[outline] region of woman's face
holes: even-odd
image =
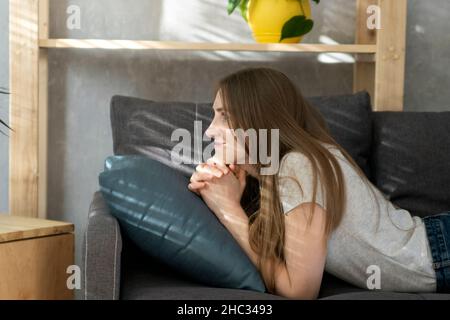
[[[214,140],[215,157],[227,164],[236,163],[241,164],[245,164],[245,149],[241,143],[237,143],[238,140],[229,126],[227,120],[229,116],[223,107],[221,95],[219,90],[213,103],[214,117],[210,125],[205,133],[208,137]]]

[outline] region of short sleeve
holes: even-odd
[[[313,177],[312,166],[310,160],[300,152],[288,152],[282,159],[280,163],[279,176],[279,194],[284,213],[286,214],[294,208],[303,203],[312,202],[313,194]],[[317,187],[315,203],[326,209],[324,202],[324,198],[321,189],[321,183],[319,175],[317,175]],[[296,179],[301,186],[301,190],[296,181],[288,177]]]

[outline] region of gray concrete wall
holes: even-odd
[[[409,0],[407,34],[406,74],[405,87],[405,109],[409,111],[420,111],[424,110],[437,111],[446,111],[450,110],[450,69],[450,34],[448,31],[450,27],[450,21],[448,17],[450,13],[450,1],[444,0],[433,0],[429,1],[413,0]]]
[[[109,102],[112,95],[120,94],[160,100],[211,101],[211,84],[226,74],[246,66],[263,65],[275,67],[283,71],[293,79],[307,96],[326,94],[350,93],[352,89],[352,63],[327,64],[320,61],[347,61],[349,56],[282,53],[270,53],[158,51],[153,52],[58,50],[50,51],[49,104],[50,124],[49,133],[49,218],[72,221],[76,224],[76,262],[81,265],[81,249],[82,233],[86,225],[87,211],[93,192],[97,190],[97,177],[102,167],[104,158],[112,153],[111,131],[109,121]],[[252,42],[250,31],[238,14],[226,17],[225,1],[209,0],[132,0],[128,1],[112,0],[51,0],[51,37],[131,39],[148,39],[198,41]],[[410,0],[407,53],[405,110],[450,110],[450,94],[448,90],[450,78],[448,35],[450,6],[448,0],[433,0],[433,7],[428,1]],[[324,1],[313,9],[317,27],[304,42],[318,42],[326,38],[342,43],[353,43],[355,0],[350,0]],[[0,0],[0,86],[8,86],[7,55],[7,0]],[[7,140],[0,136],[0,211],[7,211]],[[81,7],[81,30],[67,30],[66,25],[66,9],[71,3]],[[1,104],[0,115],[7,116],[6,104]]]

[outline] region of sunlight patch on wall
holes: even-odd
[[[350,64],[355,63],[355,59],[352,55],[348,54],[340,53],[322,53],[318,55],[318,61],[322,63],[329,64],[345,63],[349,63]],[[319,38],[319,42],[323,44],[335,45],[340,44],[328,36],[322,35]]]

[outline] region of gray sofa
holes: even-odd
[[[395,204],[421,217],[450,210],[450,112],[372,112],[369,95],[364,91],[356,94],[324,97],[313,97],[308,99],[323,115],[335,139],[349,152],[373,183]],[[97,192],[93,197],[89,211],[83,251],[85,274],[83,285],[84,299],[252,299],[256,300],[284,299],[280,296],[243,290],[210,287],[191,280],[162,264],[146,256],[120,232],[120,225],[110,213],[101,193]],[[129,97],[115,96],[111,102],[111,118],[114,154],[143,154],[171,165],[169,151],[177,142],[170,139],[173,130],[180,127],[194,133],[194,120],[201,121],[203,134],[212,119],[211,103],[159,102]],[[450,299],[450,294],[371,291],[354,286],[324,272],[319,299]],[[195,165],[181,165],[175,168],[189,177],[193,171]],[[193,158],[198,150],[192,150]],[[203,146],[210,142],[204,141]]]

